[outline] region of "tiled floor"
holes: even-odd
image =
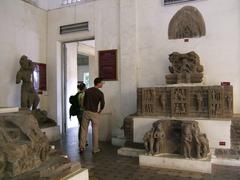
[[[70,129],[67,134],[62,140],[62,141],[57,143],[57,146],[61,146],[61,147],[66,153],[72,161],[80,161],[82,166],[89,169],[90,175],[90,180],[182,180],[189,179],[224,180],[234,180],[240,179],[240,177],[237,171],[232,172],[227,169],[221,169],[219,173],[217,169],[214,171],[218,174],[211,175],[201,174],[202,173],[185,172],[173,170],[160,169],[150,168],[145,168],[139,167],[137,158],[132,158],[120,156],[117,155],[117,147],[113,147],[110,143],[101,143],[102,152],[92,156],[91,149],[91,137],[89,137],[89,144],[88,148],[84,154],[80,155],[79,152],[77,136],[77,129]]]

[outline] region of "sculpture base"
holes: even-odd
[[[139,159],[140,166],[152,167],[156,168],[171,169],[187,171],[198,172],[211,174],[212,170],[212,164],[210,159],[203,160],[189,159],[184,159],[181,157],[177,155],[162,154],[164,155],[154,156],[141,155],[140,154]]]
[[[130,157],[139,157],[139,155],[143,155],[145,154],[145,150],[141,149],[131,148],[125,147],[121,147],[123,148],[119,148],[117,152],[118,154],[118,155]]]
[[[54,127],[42,128],[41,127],[41,131],[46,134],[47,137],[50,142],[53,142],[59,140],[61,137],[60,131],[60,127],[58,126],[52,126]]]
[[[19,108],[17,107],[0,107],[0,113],[10,113],[19,112]]]
[[[220,148],[229,149],[231,144],[230,132],[231,126],[231,119],[213,119],[201,118],[203,119],[197,118],[173,118],[161,117],[155,116],[157,117],[153,117],[135,116],[137,117],[133,117],[133,142],[136,143],[143,143],[143,139],[144,133],[151,129],[153,123],[158,120],[170,120],[168,121],[175,120],[193,120],[197,121],[202,132],[202,133],[206,133],[207,137],[208,137],[209,141],[210,148]]]
[[[73,168],[70,173],[65,176],[66,177],[61,178],[61,180],[89,180],[89,176],[88,169],[83,169],[80,167],[76,168]]]

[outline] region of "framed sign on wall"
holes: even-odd
[[[109,50],[99,51],[99,77],[103,78],[103,80],[108,81],[116,81],[117,79],[117,50],[115,49],[113,50]]]

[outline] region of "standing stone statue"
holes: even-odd
[[[193,140],[192,135],[192,130],[191,125],[187,125],[183,128],[182,141],[183,145],[183,149],[184,157],[187,158],[192,158],[192,138]]]
[[[143,138],[145,149],[147,153],[153,155],[154,153],[154,136],[153,138],[155,129],[154,126],[150,131],[146,132]]]
[[[18,84],[22,82],[21,91],[21,108],[25,109],[29,109],[36,110],[40,100],[37,93],[34,88],[32,79],[33,71],[33,64],[31,60],[29,60],[27,56],[23,55],[20,60],[19,62],[21,66],[21,67],[16,76],[16,83]]]
[[[162,153],[165,149],[165,144],[164,146],[165,138],[165,133],[161,123],[159,123],[154,134],[154,138],[156,142],[156,154]]]
[[[199,139],[200,135],[200,129],[197,123],[193,123],[192,126],[192,135],[194,143],[193,143],[195,147],[196,153],[197,158],[200,159],[201,157],[201,144]]]
[[[210,151],[209,142],[207,138],[206,134],[200,134],[199,139],[201,147],[201,156],[202,158],[206,158],[208,155]]]

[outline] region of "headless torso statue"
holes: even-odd
[[[20,62],[21,67],[17,74],[16,79],[16,83],[18,84],[22,82],[21,91],[21,108],[24,109],[30,109],[34,110],[38,108],[37,107],[39,103],[40,100],[39,99],[37,92],[35,91],[32,79],[33,71],[33,64],[31,60],[29,60],[27,56],[23,55],[21,58],[19,64]]]

